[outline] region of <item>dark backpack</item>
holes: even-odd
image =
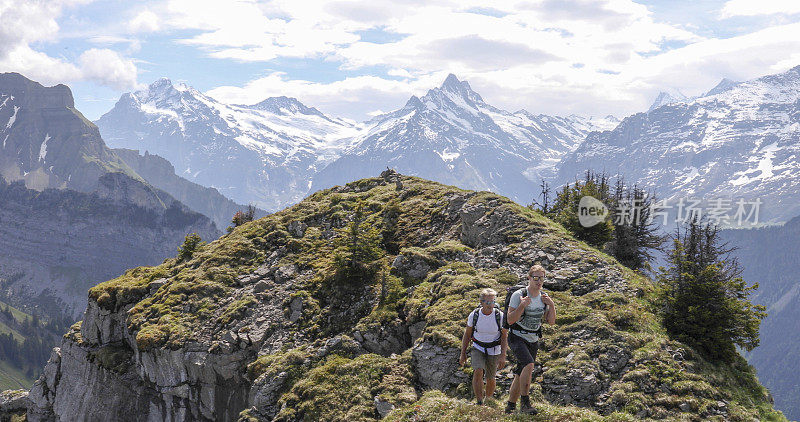
[[[473,311],[472,324],[473,331],[472,340],[474,342],[482,347],[487,350],[500,344],[500,338],[491,342],[483,342],[476,339],[474,335],[476,329],[479,316],[479,312],[481,312],[482,307],[478,307]],[[501,317],[499,307],[495,304],[493,311],[498,330],[499,332],[502,328]]]
[[[521,299],[528,296],[527,284],[519,284],[508,288],[507,289],[507,293],[504,302],[504,310],[503,327],[507,329],[513,328],[514,330],[522,332],[531,332],[537,334],[538,338],[542,339],[542,332],[541,323],[537,330],[531,331],[523,328],[517,323],[509,325],[507,319],[509,314],[508,310],[511,297],[516,291],[521,290]],[[547,311],[547,306],[545,303],[545,314]]]

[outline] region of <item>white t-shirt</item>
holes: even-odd
[[[498,329],[496,319],[494,312],[498,312],[500,316],[501,325],[503,320],[503,312],[495,308],[489,315],[484,314],[481,309],[471,311],[468,317],[467,326],[472,328],[473,320],[473,315],[477,310],[479,314],[477,325],[473,330],[473,334],[474,338],[482,342],[488,343],[500,338],[500,332]],[[499,355],[501,351],[500,345],[488,349],[487,355]],[[472,341],[472,346],[483,353],[486,349]]]

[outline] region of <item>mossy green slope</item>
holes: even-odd
[[[476,306],[477,293],[486,286],[504,293],[534,261],[543,262],[552,278],[548,284],[558,308],[557,324],[546,328],[532,395],[541,413],[535,420],[627,420],[643,418],[682,420],[785,420],[771,405],[769,396],[743,358],[731,365],[712,365],[684,344],[669,340],[651,305],[651,281],[621,266],[611,257],[571,237],[560,225],[503,197],[487,192],[468,191],[410,176],[396,176],[402,187],[389,178],[370,178],[315,193],[294,206],[242,226],[201,248],[188,260],[169,259],[157,267],[137,268],[91,289],[90,296],[103,308],[114,311],[131,304],[127,324],[140,350],[183,347],[189,341],[217,345],[221,354],[231,345],[224,337],[249,337],[254,322],[269,304],[279,303],[285,320],[271,321],[257,355],[245,370],[252,382],[251,407],[242,412],[241,420],[374,420],[393,407],[388,420],[506,420],[497,402],[483,409],[469,404],[469,369],[444,369],[444,379],[426,368],[426,350],[455,361],[466,315]],[[382,232],[382,256],[359,278],[343,277],[334,264],[337,229],[345,226],[357,202],[363,201],[367,222]],[[500,373],[500,393],[506,392],[508,368]],[[250,280],[267,278],[270,282],[258,290]],[[412,262],[411,270],[405,270],[401,262]]]

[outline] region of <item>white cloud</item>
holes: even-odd
[[[155,13],[148,9],[140,12],[129,21],[128,26],[129,31],[136,33],[139,32],[152,32],[157,31],[160,27],[160,21],[158,17]]]
[[[108,49],[90,49],[83,52],[74,63],[62,57],[54,57],[31,47],[36,43],[57,42],[60,29],[57,20],[64,10],[90,2],[86,0],[40,0],[22,1],[0,0],[0,71],[18,72],[34,80],[46,84],[66,83],[81,80],[91,80],[99,84],[118,89],[135,87],[137,70],[133,62]],[[98,42],[111,42],[110,38],[94,40]]]
[[[720,14],[723,19],[735,16],[750,16],[780,14],[793,14],[800,13],[800,3],[796,0],[761,0],[757,1],[749,0],[729,0],[723,7]]]
[[[222,86],[211,90],[206,93],[222,102],[244,104],[253,104],[268,97],[284,95],[298,98],[303,103],[316,107],[325,113],[349,118],[360,121],[377,109],[385,108],[394,109],[402,106],[408,99],[410,94],[423,95],[428,89],[441,83],[447,74],[441,72],[428,75],[418,75],[416,79],[400,81],[389,80],[374,76],[349,77],[342,80],[329,83],[321,83],[304,80],[290,79],[282,72],[273,72],[265,77],[254,80],[242,87],[230,86]]]
[[[689,44],[704,41],[701,37],[682,27],[657,21],[647,7],[629,0],[574,0],[568,3],[553,0],[511,1],[494,2],[492,13],[480,13],[485,2],[474,0],[455,2],[447,0],[403,2],[375,0],[366,6],[364,2],[311,0],[302,2],[277,0],[265,6],[247,1],[222,4],[211,1],[170,0],[165,20],[172,28],[198,30],[202,32],[181,41],[204,49],[210,57],[243,61],[267,61],[283,57],[321,59],[338,64],[342,71],[386,67],[388,76],[406,78],[402,82],[374,77],[349,78],[331,83],[293,81],[284,74],[276,73],[252,82],[243,89],[221,87],[212,91],[216,96],[249,97],[254,102],[267,96],[248,89],[256,86],[269,87],[278,92],[270,95],[295,95],[313,105],[329,104],[339,114],[363,119],[371,110],[400,106],[409,94],[438,85],[442,79],[431,80],[431,75],[445,75],[450,72],[488,90],[483,95],[500,100],[500,106],[517,106],[542,111],[540,99],[560,99],[546,105],[553,112],[587,112],[591,101],[600,100],[603,106],[619,107],[633,99],[642,101],[631,92],[643,86],[627,86],[631,79],[621,76],[626,69],[662,52],[665,43]],[[565,101],[565,95],[583,96]],[[334,100],[324,95],[337,95]],[[381,103],[381,98],[392,103]]]
[[[121,90],[136,87],[137,71],[135,64],[129,59],[124,58],[118,53],[109,49],[97,49],[93,48],[85,51],[80,56],[79,60],[83,79],[89,79],[106,86]]]

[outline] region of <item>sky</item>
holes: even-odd
[[[309,0],[241,1],[167,0],[163,1],[0,0],[0,72],[18,72],[45,85],[64,83],[72,88],[77,108],[93,121],[112,108],[121,94],[145,87],[160,77],[186,83],[223,102],[249,104],[273,96],[288,95],[331,115],[362,121],[370,116],[402,107],[411,95],[424,95],[427,90],[440,85],[449,72],[468,82],[490,104],[508,110],[557,115],[624,116],[646,109],[660,91],[678,91],[690,97],[708,91],[722,79],[743,80],[780,72],[800,64],[800,1],[762,0],[524,0],[487,2],[470,0],[336,1]]]

